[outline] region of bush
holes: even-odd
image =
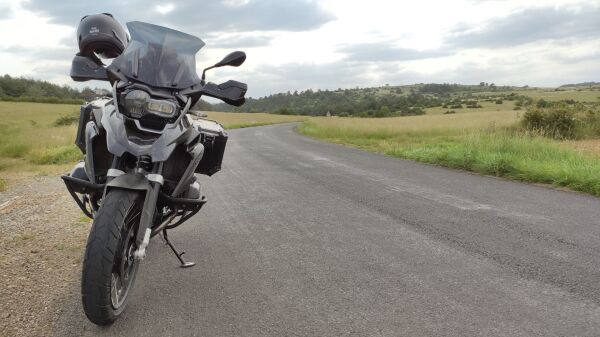
[[[536,106],[539,108],[545,108],[550,106],[550,103],[547,101],[543,99],[539,99],[541,100],[537,101]]]
[[[540,108],[538,103],[538,107],[529,109],[523,116],[522,122],[525,129],[538,134],[558,139],[571,139],[576,137],[576,121],[574,109],[568,107],[563,105],[557,105],[547,108]]]
[[[79,121],[79,114],[74,114],[76,115],[61,115],[54,121],[53,126],[57,127],[60,126],[65,126],[73,124]]]
[[[497,99],[495,102],[495,104],[503,104],[503,100],[501,99]]]

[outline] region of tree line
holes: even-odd
[[[12,77],[9,75],[0,76],[0,100],[7,101],[24,101],[48,103],[68,103],[79,104],[85,101],[89,101],[98,96],[98,92],[88,87],[81,90],[76,89],[67,85],[60,86],[46,81],[37,80],[21,77]]]
[[[472,98],[474,93],[508,90],[512,87],[498,87],[494,84],[483,83],[479,85],[442,84],[419,84],[402,87],[393,87],[387,86],[375,88],[363,88],[330,90],[312,90],[298,91],[274,94],[258,98],[248,98],[245,104],[241,107],[232,107],[222,103],[209,106],[205,104],[201,107],[206,110],[233,112],[264,112],[271,113],[319,116],[328,115],[365,117],[386,117],[416,115],[424,114],[424,109],[432,107],[451,105],[457,106],[456,98]],[[467,107],[476,108],[481,107],[475,103],[471,106],[467,103]]]
[[[363,89],[339,89],[334,91],[309,89],[304,91],[298,91],[274,94],[259,98],[248,98],[245,104],[241,107],[232,107],[225,104],[216,104],[211,107],[216,111],[251,112],[266,112],[270,113],[319,116],[329,115],[369,117],[384,117],[414,115],[424,114],[425,108],[441,105],[439,99],[431,95],[426,95],[416,90],[411,90],[404,92],[399,88],[381,90],[377,88],[365,88]]]

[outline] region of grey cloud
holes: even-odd
[[[12,8],[7,4],[0,4],[0,20],[4,20],[9,18],[12,17],[13,13]]]
[[[263,35],[253,35],[239,34],[234,36],[230,36],[222,37],[217,34],[213,34],[203,39],[209,47],[214,48],[221,48],[236,49],[254,47],[259,47],[268,46],[273,39],[271,36]]]
[[[224,69],[212,74],[210,80],[218,83],[232,78],[248,83],[250,97],[259,97],[274,93],[309,89],[328,89],[381,86],[385,84],[396,85],[419,83],[451,83],[476,84],[482,81],[493,82],[499,85],[508,85],[559,86],[565,81],[576,82],[590,81],[600,76],[600,58],[569,67],[562,67],[554,72],[548,72],[547,68],[553,64],[553,59],[541,54],[541,59],[524,58],[495,58],[482,62],[468,62],[433,73],[420,73],[398,63],[390,62],[371,63],[342,61],[324,64],[302,63],[294,63],[278,65],[263,64],[250,71],[238,69]],[[495,65],[490,68],[490,63]]]
[[[234,4],[218,1],[208,1],[201,3],[190,0],[173,1],[174,9],[166,14],[160,14],[153,9],[157,6],[166,4],[161,0],[129,0],[125,6],[121,0],[109,0],[89,2],[77,0],[64,0],[59,2],[39,0],[32,0],[24,4],[30,10],[49,16],[55,22],[75,26],[83,15],[104,12],[110,12],[121,22],[137,20],[160,24],[183,30],[189,33],[201,36],[211,32],[230,31],[269,31],[273,30],[290,31],[301,31],[315,29],[335,18],[323,9],[315,1],[307,0],[251,0],[246,3]]]
[[[594,36],[600,36],[600,7],[586,7],[577,9],[565,8],[544,7],[527,9],[502,18],[495,19],[480,29],[463,24],[457,26],[450,32],[450,36],[445,40],[448,45],[465,48],[480,47],[508,47],[532,42],[540,40],[555,40],[567,38],[586,38]]]
[[[8,53],[20,54],[21,53],[26,53],[30,52],[31,49],[30,48],[19,45],[12,45],[2,48],[0,48],[0,51]]]
[[[398,47],[393,46],[391,43],[380,43],[364,43],[345,46],[338,49],[338,51],[347,54],[347,59],[353,61],[378,62],[403,61],[422,59],[442,57],[451,55],[453,51],[440,49],[436,50],[426,50],[422,51],[418,50]]]
[[[0,49],[1,53],[2,52],[14,54],[19,57],[23,57],[37,60],[52,61],[57,60],[70,61],[77,52],[76,46],[72,47],[64,47],[60,46],[53,48],[38,48],[26,47],[19,45],[13,45]]]

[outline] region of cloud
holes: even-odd
[[[108,0],[91,2],[76,0],[49,1],[41,0],[31,0],[23,5],[29,10],[48,16],[55,22],[75,26],[84,15],[105,12],[110,12],[123,23],[127,21],[139,20],[168,26],[201,36],[212,32],[275,31],[300,31],[313,30],[334,19],[333,15],[322,8],[314,1],[308,0],[285,0],[213,1],[200,2],[189,0],[181,0],[173,2],[165,12],[166,5],[164,0],[129,0],[125,6],[122,0]]]
[[[75,48],[60,46],[52,48],[44,47],[46,48],[35,48],[27,47],[19,45],[12,45],[4,48],[0,48],[0,52],[8,53],[13,54],[17,57],[23,58],[23,57],[35,60],[52,61],[56,60],[59,61],[70,61],[77,52]]]
[[[414,49],[396,47],[389,43],[377,42],[379,43],[364,43],[348,45],[338,49],[338,51],[347,55],[347,59],[353,61],[379,62],[400,61],[434,58],[447,56],[452,54],[450,50],[426,50],[422,51]]]
[[[229,35],[223,36],[219,34],[214,34],[207,37],[203,39],[211,48],[216,48],[237,49],[255,47],[263,47],[268,46],[271,41],[272,41],[273,37],[266,35],[253,35],[243,34]]]
[[[303,63],[289,63],[278,65],[262,64],[251,70],[239,70],[231,68],[223,68],[217,72],[211,74],[209,80],[218,83],[225,81],[232,78],[249,84],[248,97],[260,97],[274,93],[290,91],[311,89],[334,90],[340,88],[346,88],[378,86],[384,83],[396,84],[401,83],[407,84],[422,79],[419,74],[411,71],[401,66],[391,63],[374,64],[345,62],[318,63],[307,62]]]
[[[457,25],[450,33],[449,37],[445,41],[448,45],[463,48],[473,48],[484,47],[497,48],[514,46],[542,40],[557,40],[569,38],[587,38],[600,36],[600,7],[587,6],[578,8],[556,8],[552,7],[532,8],[519,11],[505,17],[494,19],[482,27],[474,27],[464,24]]]
[[[11,18],[13,14],[13,11],[10,5],[6,4],[0,4],[0,20],[3,20]]]

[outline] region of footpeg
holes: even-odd
[[[180,262],[180,267],[183,268],[187,268],[192,267],[197,263],[193,262],[187,262],[181,257],[186,253],[184,252],[179,253],[174,246],[169,240],[168,238],[166,229],[164,230],[163,231],[163,237],[165,241],[165,243],[169,246]]]

